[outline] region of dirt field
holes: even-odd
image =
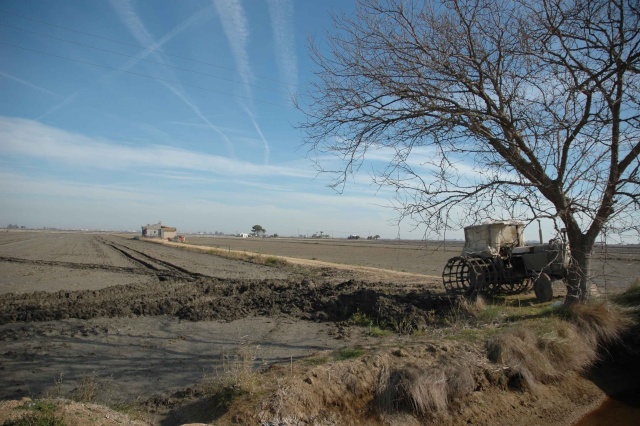
[[[0,400],[49,396],[70,397],[94,388],[94,400],[113,406],[140,404],[146,407],[193,386],[228,369],[233,360],[248,355],[254,367],[293,363],[307,356],[345,348],[370,348],[380,346],[380,338],[345,322],[357,314],[377,319],[378,323],[403,332],[428,329],[429,312],[451,304],[443,294],[439,276],[446,259],[460,252],[460,246],[428,247],[413,242],[298,240],[275,239],[191,238],[190,243],[219,248],[308,259],[313,267],[292,264],[280,269],[132,239],[128,237],[102,234],[23,232],[0,232]],[[610,258],[599,281],[603,290],[616,291],[640,270],[639,254],[621,250],[607,253]],[[145,418],[154,424],[179,424],[175,413],[155,408]],[[408,338],[401,333],[385,337],[385,346],[402,345]],[[321,261],[385,269],[333,267]],[[582,406],[587,406],[595,399],[595,389],[590,389]],[[602,267],[602,256],[597,256],[595,269]],[[532,295],[523,295],[522,303],[530,303]]]
[[[339,264],[368,266],[388,270],[441,277],[443,269],[448,259],[459,255],[463,246],[463,242],[431,242],[411,241],[323,239],[251,238],[190,236],[188,244],[207,246],[224,249],[261,253],[305,259],[312,259]],[[592,273],[594,281],[601,292],[616,292],[625,287],[636,277],[640,276],[640,246],[613,246],[606,250],[595,248],[592,263]]]
[[[74,233],[25,233],[0,233],[0,339],[1,399],[49,396],[70,396],[89,378],[100,383],[99,400],[110,403],[124,404],[174,392],[218,373],[239,349],[253,351],[256,365],[289,362],[314,352],[371,343],[375,340],[350,330],[348,343],[342,338],[344,333],[337,324],[362,307],[363,312],[374,306],[390,317],[421,301],[407,299],[406,288],[418,288],[429,294],[420,277],[412,284],[403,275],[401,288],[393,289],[394,283],[377,284],[348,281],[358,274],[327,268],[319,270],[318,277],[287,272],[279,269],[187,251],[117,236]],[[393,299],[378,301],[378,286],[383,286]],[[425,303],[435,303],[423,297]]]

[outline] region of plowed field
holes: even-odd
[[[274,267],[219,257],[208,253],[105,234],[26,232],[0,232],[0,399],[51,396],[70,396],[93,385],[98,401],[112,405],[164,400],[165,396],[185,389],[227,368],[230,359],[248,353],[255,368],[291,362],[314,353],[348,347],[371,347],[380,341],[361,327],[351,327],[345,322],[357,315],[375,319],[377,324],[406,333],[427,327],[434,312],[448,307],[451,301],[443,295],[439,275],[447,259],[459,253],[460,246],[430,247],[417,243],[370,241],[245,240],[226,238],[193,238],[192,244],[303,259]],[[638,253],[622,251],[597,255],[594,270],[603,272],[597,278],[603,290],[622,288],[628,277],[638,276]],[[386,340],[401,343],[405,337],[393,334]],[[348,264],[382,269],[351,268]],[[172,424],[158,417],[157,423]],[[562,296],[561,284],[555,293]],[[523,295],[525,303],[532,295]]]
[[[366,280],[358,280],[358,273],[327,267],[291,271],[110,235],[109,234],[39,233],[0,233],[0,343],[0,399],[53,395],[69,396],[89,377],[99,383],[100,400],[125,403],[170,393],[194,384],[224,368],[224,361],[241,349],[253,351],[256,366],[292,360],[318,351],[336,349],[373,340],[354,331],[345,332],[340,323],[356,312],[375,312],[376,317],[390,321],[444,303],[433,291],[440,291],[437,278],[403,275],[399,279],[380,282],[371,274],[364,274]],[[418,325],[421,315],[416,315],[409,327]]]

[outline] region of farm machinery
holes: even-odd
[[[539,245],[526,245],[523,234],[524,223],[516,221],[500,221],[465,227],[465,244],[461,255],[450,259],[443,270],[443,283],[446,291],[450,294],[472,297],[482,294],[491,296],[523,293],[534,289],[537,299],[542,302],[552,300],[552,280],[565,279],[570,260],[568,245],[565,238],[555,238],[546,243],[542,243],[542,231]]]

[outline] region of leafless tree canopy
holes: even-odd
[[[419,220],[432,230],[443,231],[451,207],[464,208],[466,223],[507,215],[527,220],[546,217],[567,230],[576,267],[573,288],[584,293],[590,250],[603,229],[627,230],[639,226],[640,85],[640,4],[635,0],[458,0],[444,1],[360,0],[356,16],[335,16],[328,46],[312,46],[312,54],[318,66],[318,82],[309,90],[312,101],[306,109],[307,121],[303,125],[312,152],[336,154],[343,162],[333,184],[339,188],[375,149],[393,153],[390,162],[373,177],[376,183],[394,188],[401,215]]]

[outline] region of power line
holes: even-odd
[[[5,10],[1,12],[8,14],[24,19],[50,26],[81,34],[116,43],[145,50],[146,51],[154,52],[181,59],[212,66],[230,71],[265,79],[295,87],[297,87],[296,84],[253,73],[240,71],[236,69],[208,62],[182,56],[173,54],[157,49],[148,48],[143,46],[125,42],[118,40],[85,32],[33,18]]]
[[[241,82],[230,78],[223,77],[208,73],[181,67],[135,56],[93,46],[45,34],[30,30],[25,29],[4,23],[0,22],[0,25],[25,32],[76,45],[121,56],[130,58],[176,69],[193,73],[207,76],[248,86],[281,94],[289,95],[289,93],[253,84]]]
[[[36,53],[54,57],[84,64],[103,68],[150,79],[172,83],[187,87],[195,88],[216,93],[243,99],[275,106],[283,108],[293,108],[289,106],[239,95],[234,94],[213,89],[163,78],[121,69],[91,62],[67,57],[60,55],[16,45],[2,41],[0,43],[12,47],[29,51]]]

